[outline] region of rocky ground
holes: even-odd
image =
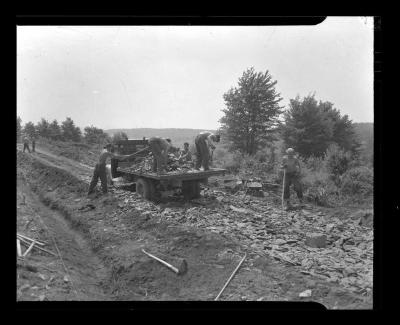
[[[331,309],[359,309],[372,308],[373,240],[372,215],[365,211],[329,209],[319,209],[311,205],[289,212],[281,211],[279,197],[272,193],[259,197],[247,195],[242,190],[232,194],[225,186],[224,179],[211,180],[202,192],[202,198],[186,202],[180,197],[171,197],[157,203],[147,201],[117,183],[108,196],[88,200],[85,195],[92,171],[89,167],[73,160],[55,155],[40,146],[37,154],[17,152],[18,204],[17,214],[18,232],[30,237],[47,242],[47,249],[57,254],[53,256],[35,249],[17,263],[17,284],[18,300],[213,300],[246,252],[247,257],[235,277],[221,296],[220,300],[287,300],[291,301],[306,300],[316,301]],[[142,253],[143,248],[150,252],[185,258],[188,263],[188,273],[179,276]]]

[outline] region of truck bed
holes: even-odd
[[[160,175],[156,173],[148,172],[144,173],[131,171],[122,167],[118,167],[117,171],[124,173],[134,175],[140,177],[149,178],[157,180],[180,180],[184,181],[189,180],[194,180],[206,178],[213,176],[224,174],[226,173],[226,169],[218,168],[211,168],[207,171],[203,171],[191,170],[187,172],[177,171],[169,172],[165,174]]]

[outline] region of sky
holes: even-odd
[[[246,69],[252,67],[258,72],[269,71],[282,98],[281,105],[287,109],[289,101],[297,96],[304,97],[314,92],[317,100],[330,101],[343,115],[347,114],[353,122],[373,122],[373,17],[329,17],[322,23],[315,26],[17,26],[17,113],[24,123],[30,121],[37,123],[42,117],[51,122],[56,118],[59,122],[70,116],[80,128],[91,125],[104,129],[119,128],[179,128],[218,129],[224,106],[223,94],[233,87],[237,86],[238,80]]]

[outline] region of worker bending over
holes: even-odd
[[[300,172],[301,172],[299,160],[294,155],[294,149],[288,148],[286,151],[287,155],[283,157],[281,168],[284,170],[285,174],[284,178],[283,191],[283,197],[285,201],[287,210],[291,207],[290,202],[290,185],[294,184],[293,185],[294,189],[301,204],[303,203],[303,199],[302,186],[300,180]]]
[[[112,148],[112,144],[107,144],[102,151],[99,157],[98,163],[96,165],[93,174],[91,182],[89,186],[88,195],[92,193],[98,182],[98,180],[100,177],[103,194],[106,194],[108,190],[107,187],[107,181],[106,162],[107,158],[122,160],[124,160],[134,155],[118,155],[111,152]]]
[[[148,142],[149,144],[150,149],[153,155],[153,172],[156,172],[161,173],[166,171],[166,167],[168,159],[168,154],[173,148],[171,144],[171,140],[170,139],[166,139],[159,137],[151,137]]]
[[[202,165],[205,170],[209,170],[210,149],[214,150],[215,148],[214,142],[220,142],[220,135],[214,135],[212,132],[204,131],[195,137],[196,153],[197,157],[195,169],[199,170]]]

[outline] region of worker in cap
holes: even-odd
[[[184,147],[180,154],[179,159],[180,161],[185,162],[191,162],[192,160],[192,155],[190,150],[189,149],[189,144],[190,143],[186,142],[184,143]]]
[[[292,148],[288,148],[286,151],[286,155],[283,157],[281,167],[284,171],[283,198],[286,204],[286,209],[291,209],[290,200],[290,187],[293,183],[293,187],[301,204],[303,204],[303,199],[302,186],[300,180],[300,174],[301,170],[300,163],[298,159],[295,155],[295,150]]]
[[[103,194],[105,194],[108,192],[107,183],[107,179],[106,162],[108,158],[120,160],[124,160],[134,155],[118,155],[113,153],[113,146],[111,143],[107,143],[103,148],[101,152],[97,163],[95,166],[93,174],[92,179],[89,186],[88,195],[92,194],[98,182],[98,180],[100,177]]]
[[[23,152],[25,152],[26,148],[30,154],[30,151],[31,153],[29,146],[29,140],[27,136],[25,134],[23,137]]]

